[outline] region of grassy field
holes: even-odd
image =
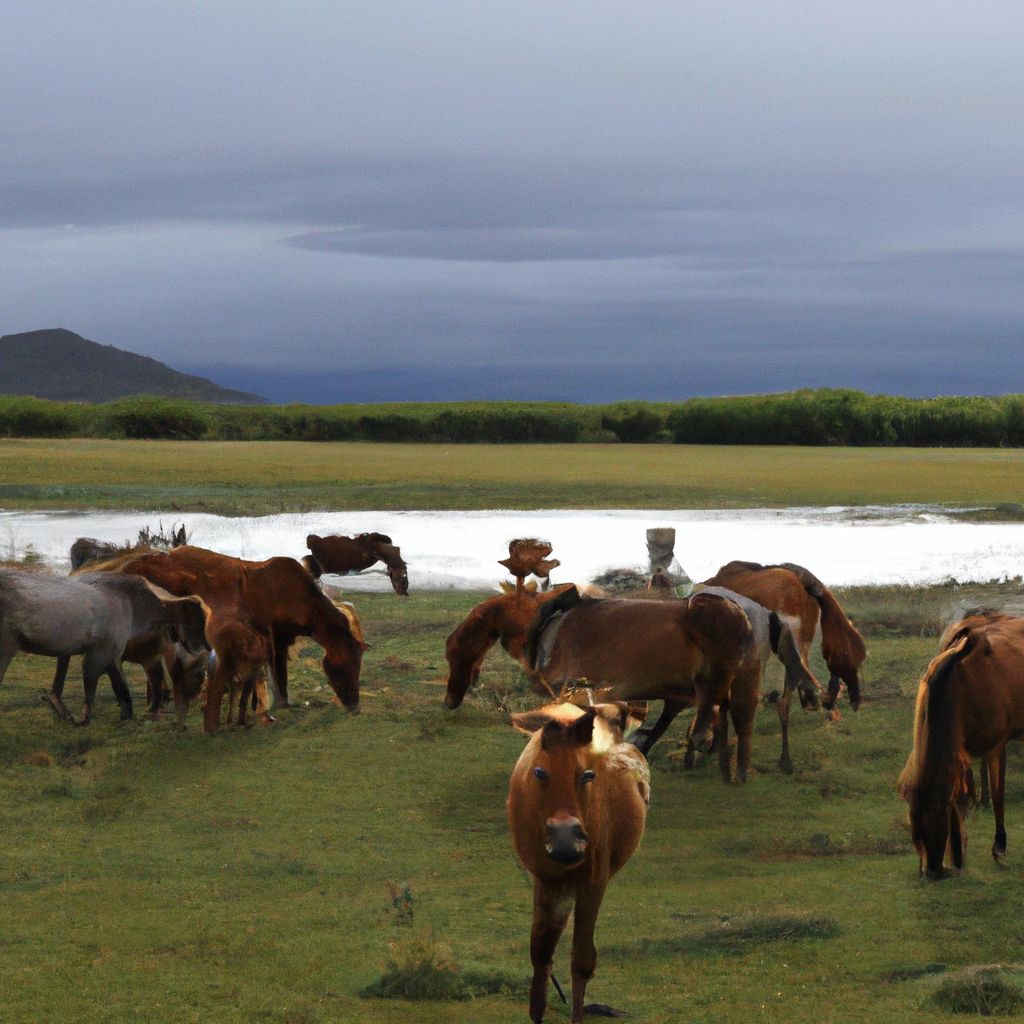
[[[899,449],[638,445],[466,445],[269,442],[198,442],[0,439],[0,508],[106,508],[258,514],[329,509],[612,508],[710,508],[920,502],[959,505],[1019,502],[1024,491],[1024,451],[995,449]]]
[[[0,691],[0,792],[4,822],[0,882],[0,1020],[79,1022],[432,1022],[485,1024],[527,1020],[522,988],[528,975],[529,890],[509,847],[503,808],[509,771],[524,743],[506,724],[507,708],[531,705],[514,664],[499,651],[486,662],[483,685],[457,714],[441,708],[444,636],[481,595],[425,592],[403,600],[384,594],[357,599],[371,648],[363,667],[363,714],[352,718],[328,703],[316,666],[317,648],[299,643],[294,660],[298,707],[281,712],[276,725],[204,736],[194,715],[184,733],[164,721],[118,724],[109,691],[87,730],[59,724],[38,697],[52,663],[19,655]],[[990,860],[991,816],[977,814],[965,875],[939,884],[921,882],[893,783],[910,745],[912,696],[944,622],[969,607],[1015,597],[1009,585],[994,590],[947,588],[839,593],[869,638],[864,707],[831,724],[818,713],[795,712],[793,776],[778,773],[778,718],[764,708],[755,727],[754,778],[745,786],[723,787],[713,765],[683,773],[669,755],[683,723],[655,751],[648,832],[639,853],[610,887],[598,926],[599,964],[588,997],[623,1008],[640,1021],[918,1022],[952,1019],[933,999],[942,985],[981,990],[975,967],[1017,959],[1024,934],[1017,895],[1024,876],[1024,771],[1017,751],[1008,770],[1009,859],[1001,869]],[[360,995],[384,975],[391,959],[407,982],[425,961],[474,999],[413,1002]],[[568,982],[568,942],[562,942],[555,972]],[[569,1019],[556,1001],[547,1019]],[[392,902],[404,886],[412,900]]]

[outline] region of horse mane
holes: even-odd
[[[68,574],[72,576],[77,576],[95,572],[120,572],[128,563],[145,556],[154,556],[165,557],[167,552],[149,547],[138,547],[120,553],[114,556],[104,559],[85,563]]]
[[[600,599],[582,598],[576,586],[572,585],[564,591],[540,605],[528,629],[523,654],[527,665],[532,669],[536,669],[540,640],[544,630],[556,615],[567,611],[587,601],[592,602]]]
[[[331,602],[334,606],[342,615],[347,621],[351,632],[354,637],[365,649],[366,645],[360,619],[354,606],[348,602]]]
[[[320,563],[312,553],[306,555],[301,559],[301,563],[312,578],[318,580],[323,576],[323,569]]]
[[[849,648],[848,652],[859,665],[866,655],[867,649],[863,636],[852,623],[828,587],[817,577],[803,566],[788,562],[759,567],[763,569],[784,569],[796,576],[806,592],[813,598],[819,606],[823,639],[823,654],[826,646],[830,647],[839,639],[845,640]],[[826,631],[829,635],[829,640],[825,639]]]
[[[979,639],[969,625],[958,623],[962,628],[953,630],[950,642],[930,663],[919,685],[915,710],[914,747],[898,780],[897,789],[903,799],[910,801],[912,794],[936,791],[944,795],[943,805],[954,795],[966,790],[971,797],[974,789],[966,783],[970,773],[970,761],[962,747],[961,731],[957,711],[955,672],[961,661],[975,649]]]

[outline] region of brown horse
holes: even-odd
[[[389,536],[378,533],[363,533],[354,537],[335,535],[324,537],[312,534],[307,536],[306,544],[312,555],[304,559],[304,563],[315,579],[323,573],[344,574],[359,572],[369,568],[379,561],[384,563],[395,593],[401,596],[408,596],[409,584],[407,566],[401,555],[400,549]]]
[[[704,581],[704,585],[725,587],[745,595],[772,610],[799,618],[801,622],[800,638],[804,657],[808,656],[820,615],[822,637],[821,652],[830,673],[827,697],[821,702],[828,711],[834,707],[842,682],[846,683],[852,709],[857,710],[861,701],[860,668],[867,654],[864,638],[852,623],[830,590],[808,570],[793,563],[765,566],[753,562],[733,561],[721,567],[713,577]],[[785,695],[788,710],[788,691]]]
[[[520,588],[488,599],[476,605],[446,639],[445,656],[450,667],[444,704],[451,709],[459,708],[466,693],[478,680],[484,657],[497,641],[514,660],[521,659],[529,625],[541,604],[551,600],[574,586],[565,583],[546,593],[537,593],[536,589]],[[541,691],[550,694],[550,690]]]
[[[645,759],[632,745],[621,742],[626,710],[618,705],[600,705],[585,711],[569,703],[512,716],[516,728],[533,733],[511,774],[507,809],[513,845],[520,860],[533,879],[534,901],[530,948],[533,970],[529,1007],[531,1021],[538,1024],[543,1018],[554,950],[575,904],[571,967],[573,1024],[583,1023],[585,989],[596,967],[594,929],[607,883],[630,858],[642,838],[645,824],[649,777]]]
[[[980,758],[989,776],[996,827],[992,855],[999,862],[1007,852],[1004,817],[1006,742],[1024,737],[1024,619],[1000,614],[981,614],[959,621],[944,632],[942,652],[930,663],[919,686],[915,713],[914,748],[898,781],[899,793],[909,803],[913,842],[919,854],[921,869],[936,880],[949,874],[942,864],[948,847],[954,869],[963,867],[966,844],[965,814],[975,801],[971,758]]]
[[[678,601],[581,598],[573,589],[543,606],[530,628],[524,655],[531,670],[549,689],[581,679],[606,687],[616,701],[664,700],[664,710],[653,727],[638,734],[633,741],[646,755],[683,707],[698,706],[692,736],[701,737],[712,723],[716,706],[715,736],[723,779],[732,779],[727,737],[729,714],[742,741],[741,774],[745,776],[760,673],[753,670],[754,633],[748,617],[738,604],[719,595],[703,593]]]
[[[340,702],[351,711],[358,711],[360,666],[365,645],[351,614],[339,610],[314,582],[299,562],[281,556],[254,563],[187,545],[165,553],[155,553],[109,563],[124,572],[141,575],[176,595],[200,595],[208,606],[207,636],[218,655],[216,668],[209,681],[205,721],[207,732],[218,728],[222,696],[234,683],[239,666],[246,666],[247,677],[240,685],[256,685],[255,659],[259,636],[266,640],[274,678],[283,706],[288,704],[287,651],[299,636],[310,636],[326,650],[321,667]],[[232,644],[241,636],[246,640],[236,659],[215,645],[218,638]]]

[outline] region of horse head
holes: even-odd
[[[829,711],[834,707],[839,694],[841,682],[846,684],[851,707],[856,711],[861,703],[861,684],[860,669],[867,655],[867,650],[862,635],[848,622],[849,629],[840,635],[827,636],[823,627],[822,644],[822,653],[830,674],[827,695],[822,705]]]
[[[529,745],[528,763],[519,783],[527,788],[527,793],[521,794],[530,811],[526,818],[534,834],[528,841],[532,846],[541,845],[550,864],[566,868],[576,867],[585,859],[589,842],[586,826],[589,787],[597,777],[596,760],[592,747],[595,736],[596,713],[594,709],[583,711],[567,704],[555,708],[572,707],[575,717],[568,719],[562,716],[548,718],[535,734],[536,740]],[[520,730],[537,724],[537,712],[513,717],[513,722]]]
[[[966,815],[975,802],[973,778],[968,757],[962,755],[959,759],[948,787],[920,783],[906,787],[900,793],[908,801],[912,840],[919,857],[919,872],[930,879],[939,880],[962,870],[967,846]],[[946,868],[944,862],[948,849],[952,869]]]
[[[400,596],[408,596],[409,588],[409,583],[407,565],[401,555],[400,548],[389,541],[376,543],[375,554],[387,566],[387,573],[395,593]]]
[[[327,635],[319,636],[314,632],[314,638],[324,646],[325,654],[321,664],[326,678],[343,706],[352,713],[359,713],[359,691],[361,662],[366,645],[362,638],[362,629],[353,607],[344,605],[335,605],[324,595],[324,600],[334,613],[331,617]]]

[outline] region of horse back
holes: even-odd
[[[959,704],[964,746],[972,756],[980,756],[1007,740],[1024,737],[1024,619],[1007,616],[979,620],[978,616],[958,624],[965,628],[954,634],[951,644],[966,633],[973,642],[971,649],[959,661],[956,668],[960,690]]]

